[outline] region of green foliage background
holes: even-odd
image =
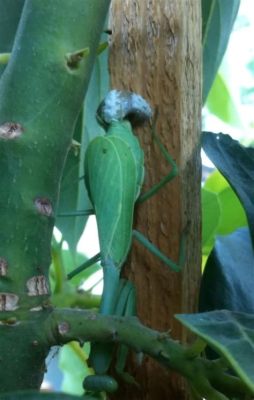
[[[253,282],[254,204],[253,176],[254,166],[254,148],[244,147],[237,141],[227,135],[204,132],[202,136],[202,147],[218,169],[207,178],[202,187],[203,245],[203,263],[204,271],[200,293],[200,313],[189,315],[182,314],[177,317],[183,324],[199,337],[198,345],[192,348],[192,357],[199,355],[205,346],[213,348],[213,357],[217,358],[218,366],[223,364],[226,373],[230,367],[230,380],[235,375],[237,384],[231,390],[237,391],[230,397],[213,390],[214,400],[242,399],[242,388],[246,389],[245,399],[250,399],[254,392],[254,373],[253,368],[254,346],[254,297],[252,293]],[[74,136],[75,142],[69,153],[62,180],[56,225],[62,235],[60,242],[53,238],[52,245],[51,285],[52,291],[51,303],[58,307],[88,308],[97,309],[101,298],[82,288],[82,284],[101,267],[95,263],[72,280],[68,280],[68,273],[85,262],[87,257],[77,252],[77,245],[87,221],[87,215],[74,215],[85,209],[91,208],[83,180],[83,168],[85,151],[90,140],[103,133],[95,118],[96,108],[109,89],[107,63],[107,50],[97,57],[89,88],[84,104],[76,124]],[[240,4],[240,0],[202,0],[203,24],[203,100],[205,108],[224,122],[238,128],[243,127],[243,119],[238,107],[238,103],[232,95],[225,65],[219,69]],[[85,375],[94,374],[87,364],[89,345],[82,348],[75,342],[71,342],[60,350],[60,367],[63,372],[63,383],[62,388],[65,392],[75,395],[83,394],[82,382]],[[17,24],[24,1],[11,0],[4,10],[8,15],[8,7],[17,6],[11,22],[6,18],[4,12],[0,17],[0,35],[6,34],[5,47],[0,49],[2,53],[11,51],[14,28]],[[49,398],[47,394],[34,395],[20,394],[19,398]],[[251,95],[251,88],[244,93],[245,98]],[[253,74],[253,61],[247,66]],[[71,399],[76,397],[62,395],[62,398]],[[0,398],[12,400],[8,394]],[[231,388],[225,388],[227,395]],[[65,241],[68,245],[68,249],[64,248]],[[2,64],[0,74],[5,69]],[[196,398],[200,400],[200,395],[196,393]],[[101,40],[106,41],[105,33]]]

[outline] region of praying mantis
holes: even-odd
[[[99,312],[108,315],[116,313],[119,296],[120,280],[120,272],[130,249],[133,236],[174,271],[179,271],[182,267],[184,255],[184,240],[181,241],[178,264],[172,261],[150,242],[139,232],[133,229],[133,217],[135,203],[144,201],[158,192],[161,188],[178,174],[177,166],[154,132],[153,137],[160,148],[165,159],[171,167],[169,174],[148,191],[141,194],[141,190],[144,178],[144,154],[137,137],[133,134],[132,127],[143,124],[152,117],[152,111],[150,105],[139,95],[131,92],[112,90],[107,95],[98,108],[96,117],[99,123],[105,130],[105,135],[95,137],[89,144],[86,151],[84,167],[85,175],[85,183],[93,208],[87,213],[94,213],[96,216],[100,248],[100,253],[91,260],[69,274],[69,279],[94,262],[100,260],[104,275],[104,288]],[[111,359],[112,348],[108,345],[96,344],[91,351],[90,360],[96,374],[101,377],[107,372]],[[88,384],[84,386],[89,390],[95,386]]]

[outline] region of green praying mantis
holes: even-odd
[[[130,249],[133,236],[174,271],[179,271],[182,267],[184,255],[184,240],[181,241],[178,265],[166,256],[139,232],[133,229],[133,218],[135,203],[144,201],[158,192],[161,188],[178,174],[177,166],[153,131],[153,137],[160,148],[164,157],[171,167],[169,174],[148,191],[141,194],[141,190],[144,178],[144,153],[140,146],[138,139],[133,133],[132,127],[142,124],[153,116],[150,105],[138,94],[123,91],[111,90],[100,105],[97,111],[97,120],[106,132],[104,136],[98,136],[91,141],[86,149],[84,166],[85,176],[85,183],[93,208],[86,213],[96,215],[100,248],[100,253],[68,275],[69,279],[96,261],[100,260],[103,269],[104,279],[104,288],[99,312],[108,315],[128,310],[128,306],[122,302],[123,306],[118,308],[119,300],[125,289],[126,298],[130,298],[129,293],[132,289],[126,290],[120,278],[120,272]],[[96,375],[103,377],[110,365],[112,354],[112,346],[100,344],[92,345],[90,361],[95,371]],[[94,384],[92,379],[88,379],[85,388],[91,390],[97,385],[98,391],[101,387],[100,383]],[[110,387],[115,387],[114,384],[106,383],[104,389]],[[132,301],[131,311],[135,308]]]

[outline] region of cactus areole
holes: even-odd
[[[49,295],[48,271],[51,260],[50,245],[56,210],[60,180],[67,153],[71,143],[74,126],[83,101],[110,1],[105,0],[27,0],[24,5],[14,41],[10,60],[1,77],[0,86],[0,215],[0,392],[27,389],[39,389],[45,369],[45,358],[52,344],[56,342],[54,333],[44,325],[52,311],[48,301]],[[72,54],[80,54],[75,63],[69,61]],[[89,49],[86,53],[80,49]]]

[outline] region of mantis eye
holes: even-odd
[[[133,92],[116,90],[111,90],[100,104],[97,110],[96,116],[98,121],[103,127],[107,126],[114,121],[119,121],[128,120],[133,127],[141,125],[152,117],[152,110],[148,102],[141,96]]]

